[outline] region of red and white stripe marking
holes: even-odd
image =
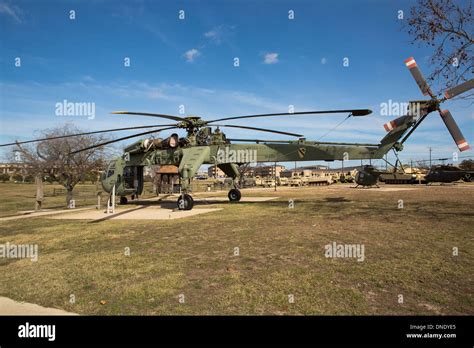
[[[470,149],[470,147],[468,143],[463,139],[459,141],[457,144],[458,147],[461,152],[466,150]]]
[[[411,57],[405,60],[405,62],[406,66],[411,69],[412,68],[417,66],[415,59],[412,57]]]
[[[384,125],[385,130],[388,132],[392,130],[397,126],[395,122],[393,121],[391,121],[385,124]]]

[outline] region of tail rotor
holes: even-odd
[[[474,78],[454,87],[446,90],[444,94],[445,98],[441,99],[436,98],[418,66],[414,58],[412,57],[405,60],[405,64],[409,70],[423,94],[431,96],[431,102],[437,106],[430,111],[438,110],[439,113],[448,130],[455,142],[460,152],[470,149],[470,147],[449,110],[441,110],[440,104],[445,101],[453,98],[474,88]]]

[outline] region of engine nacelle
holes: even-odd
[[[175,148],[178,146],[179,142],[179,138],[178,134],[174,133],[169,137],[165,139],[157,138],[159,139],[145,139],[142,143],[142,148],[146,150],[147,151],[151,149],[160,149]]]

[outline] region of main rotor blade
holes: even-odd
[[[238,119],[249,118],[261,117],[282,116],[303,115],[322,114],[345,113],[350,113],[354,116],[364,116],[368,115],[372,113],[372,111],[368,109],[353,109],[349,110],[334,110],[312,111],[299,112],[289,113],[275,113],[263,114],[249,115],[230,117],[223,118],[207,121],[207,124],[214,122],[226,120]]]
[[[405,65],[409,68],[410,72],[418,85],[424,96],[429,95],[433,98],[434,96],[430,88],[422,74],[420,69],[419,69],[415,60],[413,57],[409,57],[409,58],[405,60]]]
[[[78,150],[74,151],[68,154],[73,154],[91,149],[107,145],[113,143],[129,139],[136,137],[166,130],[177,128],[178,127],[173,126],[173,127],[162,128],[136,134],[112,140],[91,146]]]
[[[474,88],[474,79],[471,79],[459,85],[449,89],[445,91],[444,96],[445,94],[446,99],[450,99],[469,90]]]
[[[284,143],[288,144],[294,142],[290,140],[271,140],[253,139],[246,139],[232,138],[228,138],[226,139],[232,142],[253,142],[258,143],[262,142],[273,143]]]
[[[286,140],[274,140],[252,139],[245,139],[231,138],[227,138],[227,140],[235,142],[252,142],[261,143],[259,142],[268,143],[284,143],[291,144],[296,143],[296,141]],[[381,145],[379,144],[365,143],[361,143],[339,142],[328,142],[318,141],[314,142],[312,141],[311,140],[310,145],[317,145],[321,144],[326,145],[324,144],[331,145],[344,145],[369,146],[377,147]]]
[[[273,133],[286,135],[298,137],[302,137],[304,135],[292,133],[280,131],[273,130],[261,128],[245,126],[235,125],[220,125],[214,124],[211,126],[220,127],[226,127],[237,128],[253,130]]]
[[[7,146],[37,142],[42,141],[52,140],[78,136],[96,134],[120,131],[149,128],[158,127],[175,126],[173,125],[149,125],[147,126],[143,126],[131,127],[111,129],[96,131],[80,133],[73,134],[67,135],[50,137],[31,140],[11,143],[4,144],[0,144],[0,147]]]
[[[449,111],[447,110],[440,110],[440,115],[454,140],[457,146],[461,152],[470,149],[470,147],[456,123],[453,117]]]
[[[150,113],[135,112],[121,111],[114,111],[116,112],[111,112],[111,114],[127,115],[131,115],[146,116],[157,117],[169,119],[182,122],[182,121],[189,122],[186,119],[178,116],[162,114]]]

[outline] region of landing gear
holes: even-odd
[[[128,203],[128,199],[124,196],[121,196],[120,199],[120,204],[122,205],[126,205]]]
[[[192,196],[188,194],[183,194],[178,198],[177,202],[177,206],[179,210],[190,210],[193,208],[194,202]]]
[[[240,190],[233,188],[235,189],[231,189],[228,194],[228,199],[229,197],[230,202],[236,202],[240,201],[241,197],[241,193]]]

